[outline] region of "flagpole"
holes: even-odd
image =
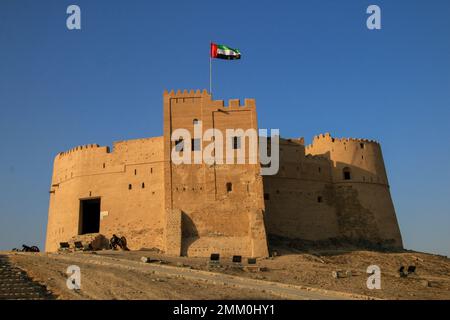
[[[212,97],[212,64],[211,49],[212,43],[210,40],[210,58],[209,56],[210,64],[210,87],[209,89],[211,97]]]

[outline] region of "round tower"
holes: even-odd
[[[328,133],[314,137],[312,144],[306,147],[306,153],[325,156],[332,161],[332,177],[335,190],[335,202],[341,236],[355,240],[367,241],[389,247],[402,247],[402,241],[394,208],[389,189],[388,181],[380,144],[372,140],[348,138],[334,138]]]

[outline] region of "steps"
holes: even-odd
[[[30,279],[24,271],[12,265],[11,264],[6,256],[0,254],[0,300],[50,300],[56,298],[46,288],[46,287]]]

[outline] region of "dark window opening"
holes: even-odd
[[[150,172],[152,175],[153,171],[153,168],[151,168]]]
[[[347,167],[343,169],[343,179],[346,180],[351,180],[351,173],[349,168]]]
[[[134,175],[137,175],[137,170],[135,169],[134,171]]]
[[[183,139],[180,139],[175,141],[175,150],[178,152],[182,152],[184,148],[184,143]]]
[[[241,137],[233,137],[233,149],[240,149],[241,147]]]
[[[132,190],[132,184],[129,184],[128,187],[129,190]]]
[[[145,183],[142,183],[142,188],[145,188]]]
[[[318,167],[318,171],[320,174],[321,171],[321,167]]]
[[[322,196],[318,196],[317,201],[319,202],[317,203],[322,203],[323,201],[323,200]]]
[[[198,119],[194,119],[193,122],[194,125],[196,125],[200,122],[199,121]]]
[[[360,143],[360,148],[363,149],[364,149],[365,146],[364,143]]]
[[[227,184],[226,182],[226,188],[227,192],[232,192],[232,183],[228,182]]]
[[[201,149],[201,143],[200,139],[192,139],[191,142],[191,147],[192,151],[200,151]]]
[[[270,200],[270,194],[268,193],[264,193],[264,200]]]
[[[105,168],[105,163],[103,163],[103,168]]]
[[[97,199],[81,200],[80,201],[79,234],[82,235],[84,234],[97,233],[100,231],[100,198]]]

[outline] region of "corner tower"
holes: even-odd
[[[328,133],[314,137],[312,144],[306,147],[306,153],[323,156],[331,161],[331,176],[335,191],[334,199],[340,236],[355,239],[362,239],[392,247],[402,247],[402,240],[391,196],[385,167],[380,144],[375,141],[363,139],[344,138],[340,139],[334,138]]]

